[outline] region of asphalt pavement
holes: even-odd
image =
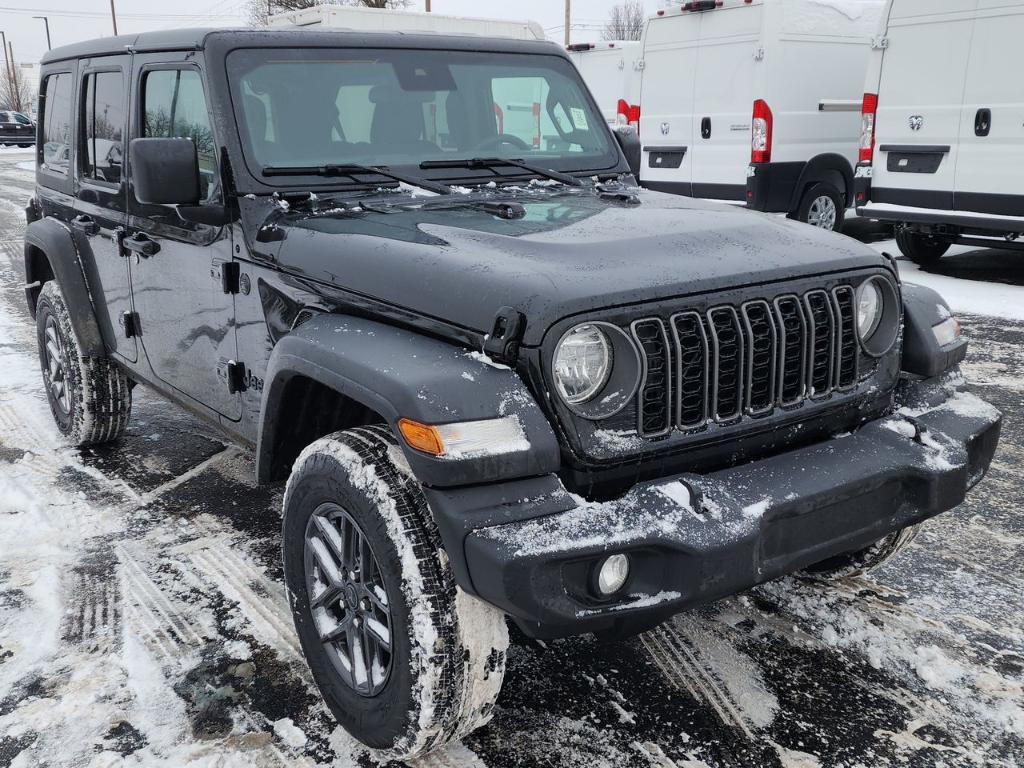
[[[138,387],[130,433],[113,445],[78,452],[60,444],[39,381],[34,328],[24,303],[22,254],[23,208],[32,188],[31,153],[0,151],[0,766],[253,766],[374,765],[373,759],[335,727],[305,672],[286,603],[279,560],[281,485],[255,486],[252,457],[182,410]],[[974,391],[1006,412],[1003,440],[990,475],[961,508],[932,521],[902,557],[871,575],[828,584],[791,577],[686,614],[637,639],[602,645],[589,636],[544,644],[517,638],[493,722],[450,750],[417,763],[444,766],[788,766],[1014,766],[1024,762],[1024,526],[1021,516],[1024,383],[1024,322],[971,314],[962,318],[973,345],[964,372]],[[1011,254],[962,252],[943,261],[934,271],[983,292],[989,284],[1024,286],[1024,260]],[[886,237],[858,221],[851,231],[867,241]]]

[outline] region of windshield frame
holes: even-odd
[[[537,165],[549,165],[553,170],[584,177],[597,175],[606,176],[626,172],[618,142],[605,121],[595,99],[570,59],[554,45],[537,50],[525,49],[506,50],[503,46],[443,47],[416,45],[393,45],[390,40],[374,40],[371,35],[362,44],[344,40],[331,45],[296,44],[263,46],[257,44],[236,46],[225,51],[223,64],[229,113],[242,162],[250,177],[265,189],[354,190],[389,186],[389,182],[375,183],[335,177],[326,179],[321,175],[264,176],[264,167],[250,149],[244,111],[241,107],[239,79],[246,70],[244,58],[236,54],[265,52],[267,57],[284,58],[295,51],[307,56],[316,51],[328,51],[340,58],[349,53],[363,54],[376,51],[447,53],[457,56],[467,53],[491,56],[526,56],[546,59],[544,65],[573,81],[590,110],[596,131],[602,134],[608,149],[604,155],[580,155],[580,161],[572,162],[572,158],[532,158],[529,152],[522,159]],[[528,170],[512,167],[497,169],[442,169],[420,170],[421,160],[437,158],[424,156],[408,163],[388,163],[387,167],[432,181],[472,185],[505,180],[515,182],[538,177]]]

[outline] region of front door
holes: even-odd
[[[128,112],[128,83],[131,65],[129,55],[80,62],[79,107],[76,115],[78,143],[76,168],[74,214],[70,224],[79,233],[84,267],[92,290],[98,295],[95,307],[102,334],[112,352],[131,363],[137,360],[137,339],[126,332],[126,320],[131,314],[131,295],[128,260],[121,255],[119,239],[127,224],[126,203],[126,185],[123,174]]]
[[[139,203],[129,191],[129,236],[135,242],[150,240],[149,256],[137,249],[130,251],[132,290],[142,347],[155,377],[189,398],[233,421],[241,418],[241,396],[228,390],[226,367],[236,356],[233,295],[224,292],[220,278],[220,266],[232,260],[230,229],[182,221],[174,207]],[[214,205],[223,201],[215,141],[201,69],[193,62],[194,54],[148,54],[135,56],[131,137],[190,138],[197,144],[203,202]]]

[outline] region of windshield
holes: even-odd
[[[256,176],[266,177],[265,169],[354,164],[419,169],[422,162],[478,158],[510,158],[561,171],[596,171],[614,167],[619,160],[606,128],[573,66],[559,56],[424,50],[254,49],[234,51],[228,59],[233,102],[248,166]],[[495,170],[434,170],[425,177],[494,178]],[[504,167],[504,175],[523,175],[523,168]]]

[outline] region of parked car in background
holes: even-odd
[[[639,41],[605,41],[598,43],[581,43],[568,46],[569,55],[577,67],[598,103],[602,115],[610,125],[632,125],[638,129],[640,114],[640,72],[638,64],[642,50]]]
[[[640,131],[643,142],[642,183],[651,189],[747,204],[755,210],[787,213],[792,217],[831,231],[842,226],[846,208],[853,203],[863,77],[883,0],[706,0],[673,6],[649,20],[643,39]]]
[[[938,261],[953,243],[1024,251],[1024,115],[1024,96],[1020,74],[1020,49],[1024,36],[1024,2],[1019,0],[891,0],[886,6],[878,45],[872,53],[863,102],[863,124],[858,175],[857,208],[862,215],[896,223],[898,246],[904,255],[923,266]]]
[[[0,110],[0,146],[10,144],[22,147],[29,147],[35,142],[36,124],[30,118],[21,112]]]

